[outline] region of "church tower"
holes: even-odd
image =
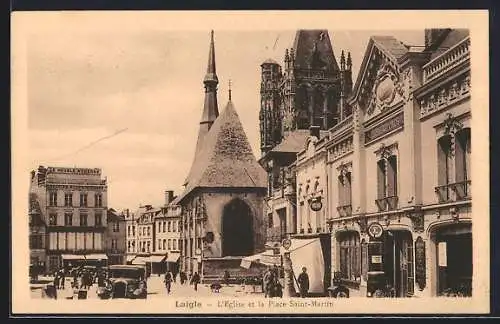
[[[340,115],[340,94],[341,90],[340,79],[341,72],[334,55],[329,35],[327,30],[299,30],[296,34],[293,48],[285,54],[285,69],[282,93],[283,99],[283,117],[284,123],[283,127],[284,131],[291,131],[299,129],[307,129],[311,126],[318,126],[323,130],[329,129],[339,121]]]
[[[281,141],[282,135],[282,126],[280,108],[280,94],[279,87],[281,79],[281,66],[275,61],[271,59],[268,59],[261,64],[261,85],[260,89],[261,105],[259,116],[260,126],[260,132],[261,154],[264,155],[277,144]]]
[[[307,130],[312,126],[318,126],[322,130],[327,130],[351,114],[351,110],[346,103],[352,91],[352,60],[349,52],[346,57],[342,51],[340,68],[335,57],[331,41],[327,30],[297,30],[293,47],[285,50],[283,69],[276,61],[269,59],[261,64],[261,98],[259,118],[260,126],[261,155],[265,155],[283,140],[291,132]]]

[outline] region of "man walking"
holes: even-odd
[[[265,296],[265,298],[269,297],[273,297],[271,295],[272,286],[273,282],[273,272],[272,272],[270,267],[269,267],[263,276],[263,288]]]
[[[65,289],[65,271],[66,270],[62,269],[60,271],[60,280],[59,285],[60,283],[60,289]]]
[[[299,284],[300,297],[305,298],[309,290],[309,279],[308,275],[306,271],[307,271],[306,267],[304,267],[302,268],[302,272],[299,276],[297,280]]]
[[[171,272],[169,270],[165,275],[165,277],[164,282],[167,290],[167,294],[170,294],[171,288],[171,284],[173,280],[173,277]]]
[[[197,291],[197,286],[200,282],[201,280],[199,274],[196,272],[192,275],[191,282],[194,286],[194,290]]]

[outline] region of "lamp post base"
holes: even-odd
[[[292,263],[290,257],[290,253],[286,251],[283,256],[284,279],[284,283],[283,296],[285,298],[295,297],[296,295],[294,286],[293,281],[293,274]]]

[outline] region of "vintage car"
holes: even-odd
[[[124,298],[135,299],[147,299],[147,292],[146,271],[143,266],[129,265],[110,265],[108,269],[108,278],[105,286],[101,287],[98,287],[98,296],[102,299]]]

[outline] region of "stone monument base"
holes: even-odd
[[[229,272],[230,278],[230,283],[234,284],[246,277],[261,277],[267,267],[264,265],[253,263],[249,269],[246,269],[240,266],[243,256],[239,257],[227,256],[229,257],[213,258],[208,258],[202,259],[202,284],[210,284],[216,282],[222,283],[224,279],[224,274],[226,270]]]

